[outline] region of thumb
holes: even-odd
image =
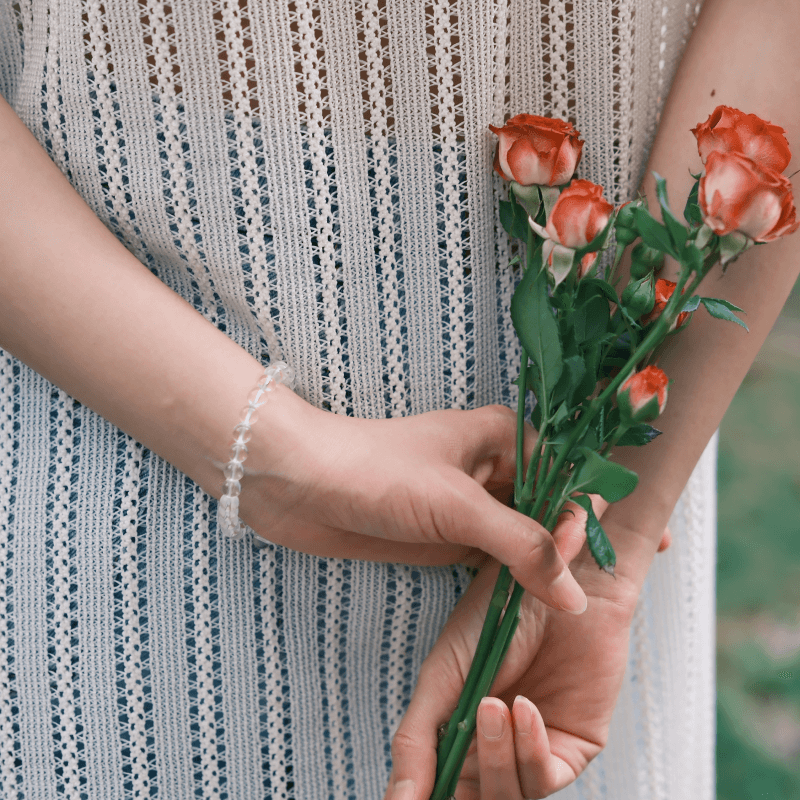
[[[559,516],[557,524],[553,531],[553,538],[557,549],[566,563],[570,563],[582,548],[586,538],[586,526],[588,515],[585,509],[576,503],[568,500]],[[609,503],[597,494],[589,495],[595,515],[599,520],[608,507]]]

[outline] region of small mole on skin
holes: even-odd
[[[715,96],[715,89],[712,89],[710,97],[711,95],[711,97]]]

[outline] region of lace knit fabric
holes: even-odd
[[[682,0],[179,0],[21,0],[0,3],[0,89],[78,191],[125,245],[157,275],[257,358],[283,358],[296,369],[301,396],[336,413],[380,418],[512,400],[518,353],[507,310],[517,275],[495,210],[504,187],[490,169],[494,142],[486,127],[520,111],[570,118],[587,140],[580,172],[616,203],[631,198],[641,177],[664,97],[699,8]],[[424,568],[311,558],[273,545],[262,550],[216,537],[216,503],[183,475],[8,355],[0,352],[0,796],[10,798],[294,798],[300,800],[380,798],[388,778],[391,741],[421,663],[470,577],[462,567]],[[628,671],[607,748],[561,799],[712,798],[713,785],[714,448],[706,452],[673,517],[674,545],[655,561],[635,616]]]

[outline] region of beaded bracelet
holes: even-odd
[[[246,459],[248,451],[247,444],[251,438],[251,425],[257,421],[257,409],[266,403],[268,393],[274,390],[276,384],[280,383],[290,388],[294,386],[294,370],[284,362],[280,361],[266,367],[255,388],[248,396],[248,405],[243,408],[240,417],[240,421],[234,429],[234,441],[231,447],[231,459],[223,469],[225,480],[223,494],[218,504],[218,528],[222,534],[235,540],[242,539],[248,530],[238,517],[241,486],[240,481],[244,474],[243,463]]]

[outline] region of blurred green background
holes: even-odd
[[[717,800],[800,800],[800,287],[799,283],[724,419],[720,434],[717,593],[718,610],[717,623]]]

